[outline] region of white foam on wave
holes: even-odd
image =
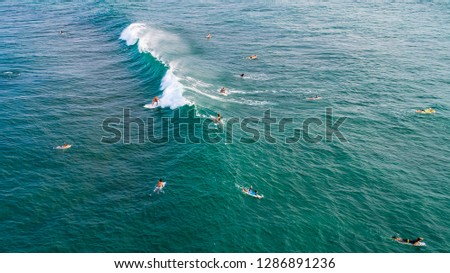
[[[241,79],[246,80],[253,80],[264,81],[272,79],[273,78],[264,73],[253,73],[249,74],[245,74],[243,78]],[[240,75],[237,75],[235,76],[241,78]]]
[[[201,81],[188,76],[187,78],[186,76],[186,80],[190,82],[193,86],[197,87],[198,86],[208,88],[212,86],[212,84],[206,83]]]
[[[187,53],[188,48],[181,38],[175,34],[152,27],[144,23],[132,23],[121,32],[120,39],[125,41],[128,46],[134,45],[137,43],[139,52],[144,53],[149,53],[163,63],[168,65],[168,59],[171,59],[171,64],[174,59]]]
[[[130,46],[136,44],[137,42],[142,36],[145,31],[146,27],[146,25],[141,23],[133,23],[123,30],[120,36],[120,39],[126,41],[127,46]]]
[[[162,107],[169,107],[173,109],[180,107],[186,104],[192,104],[188,100],[183,97],[184,87],[179,81],[179,79],[173,74],[172,69],[168,69],[166,73],[161,82],[160,89],[164,90],[162,95],[160,98],[160,103]]]
[[[244,99],[226,99],[218,93],[214,95],[200,89],[210,89],[213,85],[190,77],[183,79],[187,85],[185,86],[176,75],[179,68],[183,66],[182,60],[189,52],[187,45],[176,35],[172,33],[155,28],[144,23],[132,23],[121,32],[120,39],[125,41],[128,46],[132,46],[137,44],[138,49],[140,53],[149,53],[168,68],[161,82],[160,87],[162,94],[160,97],[160,104],[163,108],[168,107],[175,109],[187,104],[192,105],[193,103],[186,99],[183,95],[186,88],[197,93],[215,100],[223,102],[228,102],[247,105],[264,105],[272,103],[265,101],[259,101]],[[229,90],[231,94],[245,94],[246,92],[239,90]],[[259,75],[248,78],[264,78],[265,74]]]
[[[227,97],[220,95],[217,91],[217,95],[213,95],[206,92],[204,92],[199,89],[195,87],[192,86],[187,88],[192,91],[200,94],[204,96],[208,97],[217,101],[233,103],[237,104],[250,105],[266,105],[273,104],[273,103],[266,101],[261,101],[246,99],[236,99],[230,98],[228,95]]]
[[[180,83],[179,78],[175,76],[174,71],[175,67],[179,65],[179,63],[176,58],[186,52],[187,52],[187,48],[183,43],[179,37],[171,33],[158,29],[154,28],[143,23],[133,23],[123,30],[120,36],[120,39],[126,41],[127,46],[135,45],[137,42],[139,53],[149,53],[163,64],[168,67],[168,69],[161,82],[160,88],[163,92],[160,98],[160,103],[162,107],[170,107],[172,110],[187,104],[191,104],[187,99],[183,97],[184,90],[184,86]],[[173,57],[176,60],[171,60]]]
[[[230,90],[226,90],[231,94],[246,94],[247,92],[241,90],[233,89],[228,89]]]

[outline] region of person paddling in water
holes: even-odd
[[[221,115],[222,114],[218,113],[217,117],[213,117],[212,119],[214,122],[215,123],[220,123],[221,121]]]
[[[257,55],[252,55],[247,58],[251,59],[257,59]]]
[[[220,90],[221,95],[222,94],[226,94],[226,90],[225,87],[222,87]]]
[[[242,78],[246,75],[244,73],[239,76]]]
[[[257,195],[258,193],[258,191],[252,188],[254,187],[250,186],[248,189],[248,193],[253,195]]]
[[[432,108],[426,108],[428,109],[425,109],[421,110],[423,109],[417,110],[415,111],[418,113],[426,113],[424,114],[429,113],[435,113],[436,111]]]
[[[407,239],[403,239],[397,236],[392,236],[392,240],[393,239],[398,242],[402,243],[411,244],[416,246],[417,245],[424,240],[422,239],[424,238],[419,237],[413,240]]]
[[[152,101],[152,106],[160,105],[159,104],[159,98],[156,96],[155,96]]]
[[[164,180],[160,179],[157,184],[157,187],[161,189],[164,185],[163,181]]]
[[[212,36],[209,32],[206,37],[207,39],[211,39]]]

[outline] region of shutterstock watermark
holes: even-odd
[[[325,108],[325,114],[322,118],[316,117],[301,118],[287,117],[278,118],[273,116],[270,109],[264,111],[260,117],[228,117],[219,121],[214,118],[199,117],[194,108],[183,113],[178,109],[174,110],[172,117],[161,117],[157,118],[151,117],[144,119],[132,116],[130,109],[123,109],[122,117],[109,117],[102,121],[102,130],[108,134],[101,137],[101,144],[114,144],[118,143],[129,144],[143,144],[149,142],[155,144],[165,144],[173,141],[181,144],[192,143],[190,144],[205,143],[213,144],[224,142],[228,144],[236,142],[248,144],[264,141],[268,143],[280,143],[293,144],[302,141],[309,143],[330,142],[334,141],[347,142],[340,128],[348,117],[334,117],[332,108]]]

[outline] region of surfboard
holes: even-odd
[[[166,182],[163,182],[163,183],[162,187],[158,187],[157,185],[155,186],[154,191],[155,192],[159,193],[162,192],[162,191],[166,184]]]
[[[160,107],[160,105],[159,104],[153,105],[150,103],[149,104],[145,104],[144,107],[145,108],[150,109],[154,109]]]
[[[437,112],[433,109],[429,108],[430,109],[420,110],[416,110],[416,113],[427,114],[431,114]]]
[[[215,125],[223,124],[223,118],[219,121],[217,121],[217,117],[215,116],[210,116],[211,120],[213,121]]]
[[[70,145],[64,146],[57,146],[56,149],[67,149],[71,148],[72,145],[68,144]]]
[[[322,98],[320,97],[310,97],[312,98],[307,98],[307,100],[319,100]]]
[[[265,197],[263,195],[255,194],[255,192],[254,191],[250,192],[248,188],[242,187],[242,192],[246,194],[255,198],[261,199]]]
[[[422,242],[420,242],[415,245],[414,245],[410,243],[403,242],[397,241],[398,243],[406,245],[417,246],[426,246],[426,243]]]

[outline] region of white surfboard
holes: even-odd
[[[158,104],[154,105],[150,103],[149,104],[145,104],[144,107],[145,108],[150,109],[154,109],[160,107],[160,105]]]
[[[322,99],[320,96],[318,97],[311,97],[306,99],[309,100],[311,101],[312,100],[318,100]]]
[[[65,146],[64,145],[60,146],[57,146],[56,149],[67,149],[71,148],[72,145],[69,144]]]
[[[257,194],[253,191],[251,191],[247,188],[246,187],[242,187],[242,192],[246,194],[255,198],[261,199],[265,197],[262,195]]]
[[[162,186],[161,187],[155,186],[154,191],[155,192],[159,193],[162,192],[164,187],[165,187],[166,183],[167,182],[163,182]]]
[[[426,243],[422,242],[420,242],[414,245],[410,243],[405,242],[397,241],[398,243],[412,246],[426,246]]]

